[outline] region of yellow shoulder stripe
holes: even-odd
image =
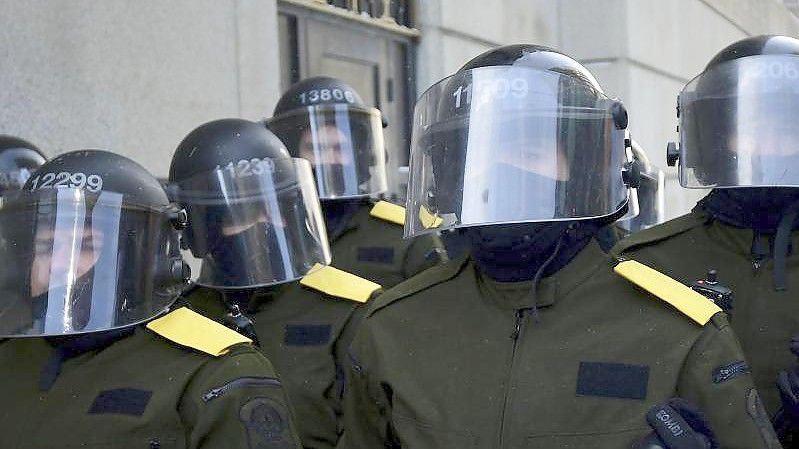
[[[436,228],[440,227],[443,223],[443,219],[439,216],[430,212],[424,205],[420,205],[419,219],[423,227],[427,229]]]
[[[146,327],[157,334],[179,345],[195,349],[213,356],[222,356],[234,345],[242,343],[252,343],[251,340],[228,328],[208,318],[185,307],[182,307],[148,323]]]
[[[404,207],[385,201],[378,201],[373,207],[370,212],[371,217],[372,216],[395,224],[404,225],[406,212]]]
[[[362,278],[342,270],[329,266],[323,266],[317,263],[308,274],[300,280],[300,284],[329,295],[340,298],[349,299],[357,302],[364,303],[368,301],[373,293],[381,288],[381,285]]]
[[[645,265],[633,260],[627,260],[615,265],[614,271],[634,284],[640,287],[673,306],[699,324],[703,326],[709,321],[712,316],[722,310],[707,298],[681,283]]]

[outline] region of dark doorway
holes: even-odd
[[[357,15],[345,10],[332,14],[319,8],[308,8],[300,6],[300,2],[280,2],[279,20],[281,68],[281,85],[284,90],[298,80],[311,76],[326,75],[338,78],[353,86],[367,103],[380,109],[390,124],[384,133],[388,152],[389,190],[387,197],[395,201],[404,201],[405,179],[400,173],[400,168],[408,165],[411,116],[415,99],[415,85],[412,53],[415,30],[394,24],[385,27],[385,19],[373,18],[363,14]],[[333,6],[324,6],[337,12]]]

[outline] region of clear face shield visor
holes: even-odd
[[[759,55],[732,60],[713,67],[692,80],[682,91],[679,98],[680,124],[679,170],[681,186],[691,188],[762,187],[799,187],[799,128],[796,124],[796,118],[799,114],[799,57],[787,55]]]
[[[416,105],[413,131],[405,235],[409,237],[430,231],[477,225],[588,219],[608,216],[621,210],[627,204],[628,190],[622,179],[622,170],[628,159],[624,146],[625,130],[618,124],[618,102],[608,98],[589,85],[566,75],[523,67],[505,66],[469,70],[444,79],[424,93]]]
[[[165,311],[178,295],[182,282],[174,276],[173,266],[182,263],[179,253],[178,234],[172,226],[168,212],[126,202],[124,195],[107,191],[95,193],[75,188],[58,188],[19,193],[0,208],[0,235],[5,242],[0,247],[0,265],[4,267],[0,276],[0,336],[41,336],[75,334],[103,331],[130,326],[147,320]]]
[[[331,257],[323,218],[314,186],[314,180],[308,161],[294,158],[271,159],[267,158],[242,161],[199,174],[170,187],[176,199],[188,212],[189,226],[186,232],[187,242],[195,256],[202,259],[202,267],[197,283],[209,287],[228,289],[261,287],[293,281],[307,275],[316,264],[328,265]]]
[[[266,124],[286,145],[292,155],[310,161],[315,175],[320,199],[332,199],[368,196],[387,191],[386,160],[381,115],[377,109],[344,104],[329,104],[303,107],[272,118]]]

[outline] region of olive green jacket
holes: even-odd
[[[248,308],[243,311],[252,319],[261,350],[274,365],[280,375],[295,413],[298,432],[304,447],[318,449],[334,447],[342,430],[342,398],[344,386],[344,373],[349,360],[346,349],[351,341],[357,324],[362,314],[360,303],[346,299],[336,298],[302,286],[297,282],[254,294]],[[193,308],[214,319],[220,320],[226,312],[221,294],[208,288],[195,288],[185,297]]]
[[[720,283],[733,290],[734,298],[731,314],[731,324],[751,365],[756,386],[761,393],[767,410],[773,415],[781,405],[775,383],[778,372],[793,365],[796,359],[787,348],[792,336],[799,334],[799,256],[796,250],[799,246],[799,231],[792,234],[793,254],[786,259],[787,291],[775,291],[773,284],[773,262],[770,257],[760,260],[752,255],[753,231],[729,226],[716,220],[711,222],[701,209],[697,208],[689,214],[641,232],[621,241],[613,250],[613,254],[623,254],[647,264],[686,284],[704,278],[709,270],[716,269]],[[762,235],[761,240],[763,248],[769,248],[769,235]]]
[[[374,301],[352,344],[353,369],[345,403],[345,433],[338,447],[350,449],[410,448],[429,449],[579,448],[606,449],[627,448],[651,431],[644,418],[648,408],[678,395],[702,408],[725,449],[779,447],[745,366],[742,352],[723,314],[717,312],[704,327],[612,272],[610,260],[594,241],[558,273],[541,280],[534,299],[531,294],[532,282],[500,283],[482,276],[467,258],[442,264],[390,290]],[[519,310],[538,304],[538,321],[532,312],[520,314]]]
[[[216,357],[177,345],[140,326],[132,335],[116,341],[103,349],[86,352],[64,362],[54,383],[48,388],[39,386],[40,375],[54,356],[55,350],[42,338],[23,338],[6,340],[0,346],[0,392],[3,402],[0,412],[0,446],[4,449],[65,449],[90,448],[139,449],[300,448],[282,387],[270,363],[250,345],[236,345],[225,355]]]
[[[380,284],[385,288],[389,288],[446,259],[444,247],[439,237],[434,234],[423,235],[412,239],[403,239],[403,226],[369,215],[372,205],[367,203],[358,210],[351,219],[347,228],[341,235],[331,239],[332,264],[338,268]]]

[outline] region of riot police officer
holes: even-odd
[[[384,293],[372,303],[351,346],[353,365],[345,407],[345,430],[341,448],[415,447],[436,448],[562,447],[627,448],[652,430],[644,418],[650,407],[678,395],[701,408],[724,448],[775,448],[773,430],[769,426],[739,347],[723,313],[710,300],[662,274],[629,259],[614,266],[593,239],[597,228],[624,214],[635,172],[625,150],[626,111],[619,101],[606,97],[592,75],[573,59],[551,48],[533,45],[511,45],[487,51],[426,91],[415,106],[406,234],[410,236],[451,227],[465,228],[471,240],[471,255],[439,265]]]
[[[266,124],[286,145],[292,156],[304,158],[312,162],[330,240],[333,262],[339,267],[387,287],[393,286],[435,264],[444,257],[443,245],[437,236],[431,235],[404,241],[401,233],[406,213],[399,207],[385,202],[373,204],[369,197],[387,190],[386,171],[386,151],[384,147],[381,114],[379,110],[366,106],[357,92],[345,83],[331,77],[312,77],[299,82],[289,88],[276,105],[273,116]]]
[[[202,259],[202,269],[195,287],[183,295],[193,307],[252,336],[280,373],[297,417],[300,438],[305,448],[329,448],[335,445],[341,431],[340,415],[347,347],[358,319],[360,307],[380,286],[329,266],[330,252],[310,164],[307,160],[290,157],[282,142],[261,124],[241,119],[222,119],[203,124],[188,134],[176,149],[171,165],[169,179],[174,198],[187,210],[190,224],[185,232],[184,243],[196,257]]]
[[[0,335],[9,338],[0,344],[1,393],[5,401],[0,417],[0,447],[140,447],[144,448],[299,447],[283,389],[270,363],[242,336],[184,307],[171,307],[188,276],[178,248],[178,228],[185,226],[185,213],[171,204],[157,180],[138,164],[121,156],[97,149],[64,153],[43,165],[24,183],[23,190],[0,208],[0,231],[12,249],[0,253],[3,267],[12,267],[16,275],[0,284]]]
[[[7,192],[17,190],[21,188],[32,172],[42,165],[46,160],[44,154],[35,146],[29,142],[19,138],[8,135],[0,135],[0,198],[2,198]]]
[[[781,407],[775,380],[779,371],[792,365],[794,356],[787,349],[792,336],[799,331],[799,303],[792,298],[799,287],[799,267],[796,251],[799,236],[795,219],[799,195],[799,131],[795,119],[799,106],[799,40],[783,36],[759,36],[740,40],[721,50],[700,74],[684,87],[678,98],[678,110],[680,143],[669,145],[669,164],[679,163],[680,184],[687,188],[713,188],[688,214],[642,232],[620,243],[614,252],[639,259],[686,283],[703,281],[709,270],[717,271],[716,282],[732,291],[733,298],[731,305],[732,326],[739,338],[768,411],[773,414]]]

